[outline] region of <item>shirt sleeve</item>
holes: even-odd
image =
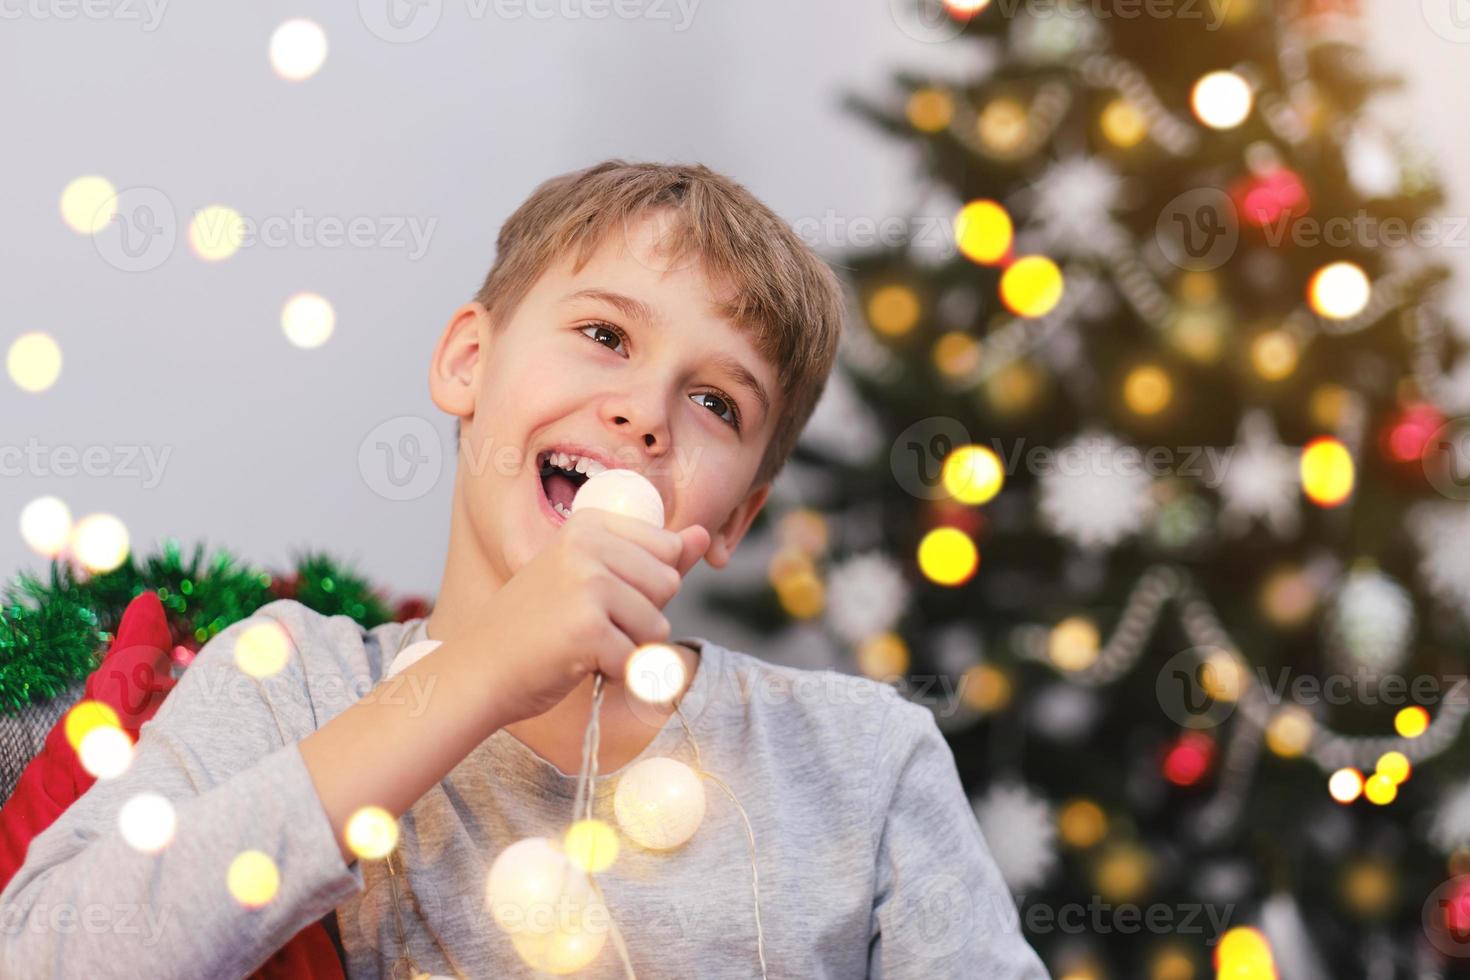
[[[359,863],[346,864],[296,742],[315,727],[306,669],[296,637],[277,617],[260,611],[229,626],[203,646],[152,718],[141,727],[131,763],[119,777],[100,779],[30,843],[24,862],[0,896],[0,977],[56,976],[182,978],[247,976],[301,929],[327,914],[364,886]],[[171,804],[176,824],[170,842],[152,854],[139,851],[124,839],[118,813],[127,802],[145,793],[159,794]],[[286,666],[263,680],[237,668],[234,651],[242,632],[261,626],[287,636]],[[271,891],[269,874],[252,880],[268,901],[247,908],[229,887],[232,862],[247,850],[268,856],[279,879]]]
[[[874,765],[873,816],[877,861],[868,973],[875,980],[1046,980],[1048,972],[1024,937],[1018,911],[993,859],[960,782],[952,753],[928,709],[907,702],[895,694],[880,735]]]

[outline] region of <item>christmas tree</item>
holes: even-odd
[[[1365,58],[1359,11],[1347,0],[1096,3],[953,0],[899,16],[914,35],[967,49],[960,76],[905,71],[886,100],[850,99],[851,108],[915,150],[919,199],[900,242],[841,250],[861,308],[843,349],[833,394],[855,393],[839,438],[806,438],[788,466],[788,491],[762,513],[779,541],[763,582],[714,595],[714,607],[770,634],[795,624],[820,625],[854,669],[894,683],[935,710],[1030,939],[1058,978],[1445,977],[1470,966],[1470,786],[1464,754],[1466,605],[1470,600],[1470,443],[1456,414],[1470,408],[1470,361],[1442,308],[1445,271],[1433,259],[1439,190],[1413,146],[1368,110],[1394,84]]]

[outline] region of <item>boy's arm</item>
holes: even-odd
[[[885,980],[1048,980],[1046,970],[1024,937],[1015,904],[992,857],[959,780],[952,753],[928,709],[907,703],[896,695],[878,739],[872,816],[878,843],[868,976]]]
[[[203,647],[153,717],[141,727],[133,761],[120,777],[99,780],[29,845],[25,862],[0,895],[0,977],[76,976],[240,977],[255,969],[303,927],[322,917],[364,886],[360,867],[345,863],[297,743],[303,726],[309,731],[314,716],[306,672],[293,635],[285,668],[267,679],[254,679],[234,666],[235,642],[245,629],[279,620],[259,612],[223,630]],[[172,841],[155,855],[137,851],[121,836],[119,810],[143,791],[160,794],[171,803],[177,819]],[[231,861],[248,849],[265,853],[280,873],[274,896],[259,908],[246,908],[230,892]]]

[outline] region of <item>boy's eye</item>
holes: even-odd
[[[626,343],[626,334],[619,328],[607,322],[596,322],[578,327],[580,332],[590,340],[617,352],[616,346],[610,346],[603,341],[609,337],[618,342]],[[734,402],[718,392],[701,392],[690,396],[696,399],[711,399],[725,410],[711,409],[718,416],[735,430],[739,431],[742,425],[739,411]],[[586,330],[593,330],[594,334],[586,334]],[[707,404],[701,402],[707,408],[711,407]],[[731,417],[725,418],[727,412]]]

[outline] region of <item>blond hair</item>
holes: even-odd
[[[544,181],[508,219],[499,231],[496,258],[475,299],[488,309],[493,330],[504,325],[540,275],[575,248],[574,272],[580,271],[609,234],[622,234],[644,215],[665,210],[674,218],[661,245],[672,268],[689,256],[697,258],[716,288],[731,287],[732,298],[717,309],[750,337],[752,345],[775,371],[779,393],[772,393],[775,427],[751,486],[773,481],[787,460],[823,391],[837,352],[844,321],[844,296],[838,276],[788,226],[740,184],[699,164],[633,163],[612,159]]]

